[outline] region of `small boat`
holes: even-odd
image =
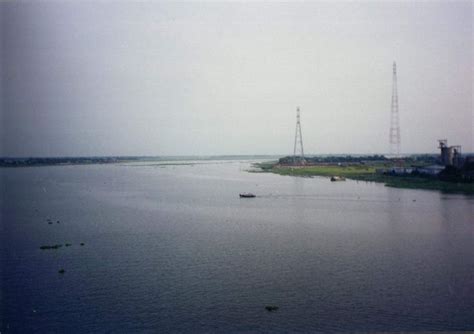
[[[241,193],[239,194],[240,198],[252,198],[256,197],[256,195],[251,193]]]
[[[332,176],[330,180],[333,182],[336,181],[344,181],[346,180],[345,177],[339,176]]]

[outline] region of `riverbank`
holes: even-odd
[[[258,168],[253,172],[267,172],[282,175],[306,177],[320,176],[327,177],[338,176],[353,180],[384,183],[387,187],[416,189],[435,190],[448,193],[458,193],[470,195],[474,195],[474,183],[459,183],[443,181],[434,178],[409,175],[389,175],[376,173],[376,169],[380,166],[372,165],[351,165],[347,166],[329,165],[291,166],[280,165],[275,162],[273,163],[261,163],[253,165]]]

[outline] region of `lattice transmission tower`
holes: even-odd
[[[399,115],[398,95],[397,88],[397,74],[396,61],[393,64],[393,79],[392,88],[391,111],[391,118],[389,138],[390,148],[390,155],[397,158],[400,157],[400,146],[401,138],[400,134]]]
[[[299,107],[297,107],[296,114],[296,124],[295,137],[294,146],[293,163],[302,165],[306,163],[305,162],[303,144],[301,127],[300,118],[300,111]]]

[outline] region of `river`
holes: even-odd
[[[193,161],[167,165],[144,163],[8,168],[1,169],[1,203],[0,332],[6,333],[167,332],[264,332],[474,330],[474,197],[444,194],[434,191],[388,188],[381,184],[352,181],[331,182],[326,177],[304,178],[247,172],[250,161]],[[242,192],[254,192],[257,198],[242,199],[237,195]],[[39,246],[61,244],[62,248],[41,250]],[[279,306],[271,313],[264,308],[268,305]]]

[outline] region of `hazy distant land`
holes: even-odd
[[[232,160],[250,160],[273,159],[278,159],[278,156],[272,155],[220,155],[216,156],[109,156],[87,157],[23,157],[25,158],[6,157],[0,158],[0,167],[26,167],[41,166],[64,165],[104,164],[140,162],[153,162],[186,161],[201,161]]]

